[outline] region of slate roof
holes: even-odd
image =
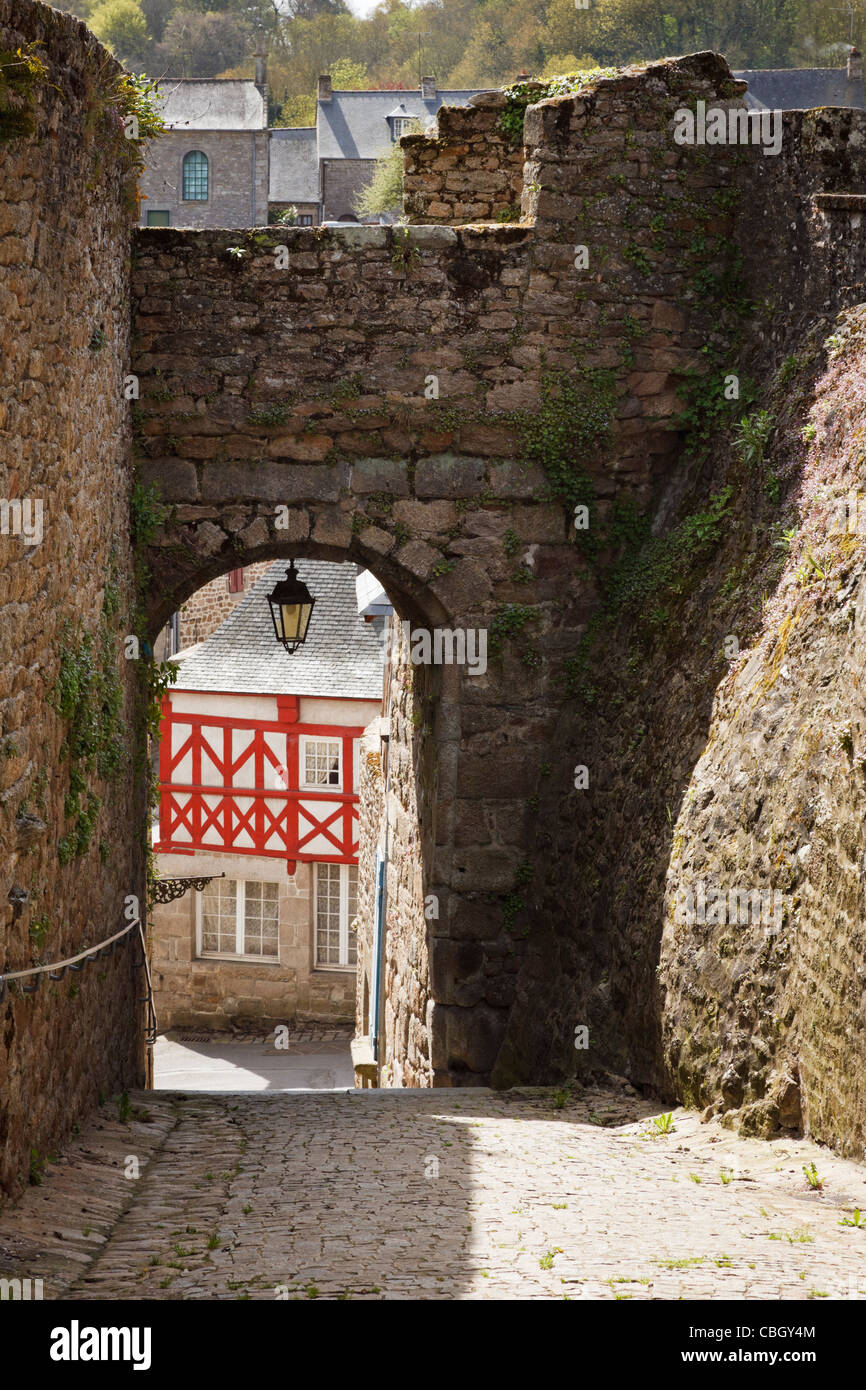
[[[267,128],[267,108],[263,95],[253,81],[246,79],[163,79],[159,84],[159,91],[154,103],[161,108],[168,128],[172,130],[262,130]]]
[[[319,201],[319,173],[316,132],[315,126],[295,128],[277,128],[270,131],[269,201],[274,202],[294,202],[315,203]]]
[[[444,105],[466,106],[472,96],[482,89],[440,90],[435,98],[423,99],[418,92],[336,90],[329,101],[318,100],[317,106],[318,158],[323,159],[374,159],[385,153],[392,143],[387,116],[395,112],[395,103],[406,107],[402,115],[418,118],[423,130],[434,123],[439,108]]]
[[[266,596],[289,567],[286,560],[275,561],[221,625],[182,660],[175,689],[234,692],[248,694],[291,694],[339,698],[381,699],[383,687],[383,649],[376,632],[380,624],[367,623],[358,616],[355,584],[356,566],[304,559],[296,562],[297,572],[316,600],[306,643],[290,656],[276,641]]]
[[[750,109],[789,110],[806,110],[824,106],[864,109],[864,93],[862,79],[848,80],[846,68],[804,68],[794,69],[741,71],[733,73],[734,78],[749,83],[745,98]]]

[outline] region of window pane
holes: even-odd
[[[237,882],[232,880],[216,879],[202,891],[202,953],[236,953]]]
[[[278,884],[269,882],[247,881],[245,889],[244,938],[244,954],[277,959],[278,953],[278,930],[279,922],[278,899]]]
[[[348,876],[348,923],[350,928],[357,911],[357,900],[358,870],[357,866],[348,866],[347,872]],[[348,964],[353,966],[357,965],[357,935],[349,929],[348,936]]]
[[[202,151],[193,151],[185,155],[183,162],[183,200],[206,200],[208,196],[208,159]]]
[[[316,867],[317,875],[316,918],[316,960],[319,965],[340,965],[339,945],[340,931],[340,865],[319,863]]]
[[[317,786],[340,786],[340,756],[341,746],[339,741],[309,740],[305,742],[305,784]]]

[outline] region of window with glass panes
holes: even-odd
[[[316,965],[320,967],[341,968],[355,968],[357,960],[356,936],[348,930],[357,910],[357,866],[325,863],[318,863],[316,867]]]
[[[207,156],[202,151],[192,151],[185,155],[183,161],[183,200],[208,200],[209,169]]]
[[[339,788],[341,784],[341,742],[337,740],[323,740],[305,739],[303,743],[304,757],[304,785],[308,787],[332,787]]]
[[[278,884],[269,882],[215,879],[198,895],[200,906],[200,949],[202,955],[242,955],[274,960],[278,958],[279,912]]]

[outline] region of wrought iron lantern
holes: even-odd
[[[306,639],[315,600],[297,574],[293,560],[285,577],[279,580],[268,597],[276,638],[284,647],[289,654],[293,653]]]

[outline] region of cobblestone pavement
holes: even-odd
[[[619,1086],[568,1098],[552,1091],[378,1091],[271,1094],[138,1093],[125,1124],[109,1104],[19,1203],[0,1214],[0,1276],[43,1277],[46,1298],[113,1299],[365,1298],[480,1299],[790,1299],[866,1297],[866,1231],[840,1222],[866,1206],[866,1170],[804,1140],[746,1141],[690,1112],[674,1111],[672,1132],[661,1134],[650,1118],[660,1112]],[[811,1191],[802,1169],[813,1162],[824,1188]]]

